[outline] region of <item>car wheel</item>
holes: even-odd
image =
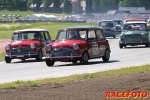
[[[126,45],[123,46],[126,48]]]
[[[119,44],[119,48],[123,49],[121,48],[123,48],[123,44]]]
[[[51,60],[47,59],[46,60],[46,65],[49,66],[53,66],[55,62]]]
[[[108,49],[106,49],[105,54],[102,58],[104,62],[105,62],[109,61],[110,55],[110,50]]]
[[[38,54],[36,57],[36,61],[41,61],[42,60],[42,56],[43,56],[41,49],[40,51],[39,49]]]
[[[9,57],[5,57],[5,61],[6,63],[10,63],[12,59]]]
[[[113,37],[114,38],[116,38],[115,34]]]
[[[89,59],[88,52],[86,51],[84,51],[80,60],[80,63],[83,64],[87,64]]]
[[[77,62],[77,60],[72,61],[73,64],[76,64]]]
[[[147,44],[146,42],[145,47],[149,47],[150,43],[149,45],[149,41],[147,41]]]

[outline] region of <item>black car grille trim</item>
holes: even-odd
[[[72,56],[70,55],[75,53],[74,52],[72,49],[66,48],[60,48],[58,49],[53,49],[52,53],[52,57],[61,56]]]
[[[31,53],[30,48],[22,47],[19,48],[12,48],[11,51],[11,55],[25,55],[29,54],[30,51]]]
[[[141,35],[127,35],[125,39],[127,43],[128,42],[140,42],[142,39]]]

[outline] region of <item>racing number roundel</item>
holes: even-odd
[[[92,45],[92,48],[93,54],[98,54],[98,45]]]

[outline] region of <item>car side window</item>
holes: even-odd
[[[17,33],[13,35],[12,40],[15,41],[19,41],[23,38],[22,37],[21,33]]]
[[[86,31],[84,29],[83,31],[79,31],[80,35],[82,39],[87,39]]]
[[[44,33],[45,32],[41,32],[41,40],[45,40]]]
[[[104,37],[101,30],[96,30],[97,39],[104,39]]]
[[[94,30],[90,30],[89,32],[88,30],[88,39],[91,40],[95,40],[96,38],[95,31]]]
[[[48,32],[44,32],[45,36],[45,40],[50,40],[51,39],[49,33]]]
[[[64,31],[60,31],[57,36],[56,39],[57,40],[62,40],[66,39],[66,32]]]

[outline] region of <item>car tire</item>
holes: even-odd
[[[145,47],[149,47],[150,45],[148,40],[147,43],[146,42]]]
[[[41,61],[43,56],[41,49],[40,51],[39,49],[38,54],[36,57],[36,61]]]
[[[107,48],[105,52],[105,54],[102,58],[104,62],[105,62],[109,61],[110,57],[110,50]]]
[[[77,64],[77,60],[75,60],[71,62],[74,64]]]
[[[49,66],[53,66],[55,62],[49,59],[46,59],[46,65]]]
[[[126,48],[126,45],[123,46]]]
[[[122,49],[123,48],[123,44],[120,44],[119,42],[119,48]]]
[[[113,37],[114,38],[116,38],[115,34]]]
[[[5,57],[5,62],[7,63],[11,63],[11,60],[13,60],[9,57]]]
[[[84,51],[80,60],[80,63],[83,64],[87,64],[89,59],[89,56],[87,51]]]

